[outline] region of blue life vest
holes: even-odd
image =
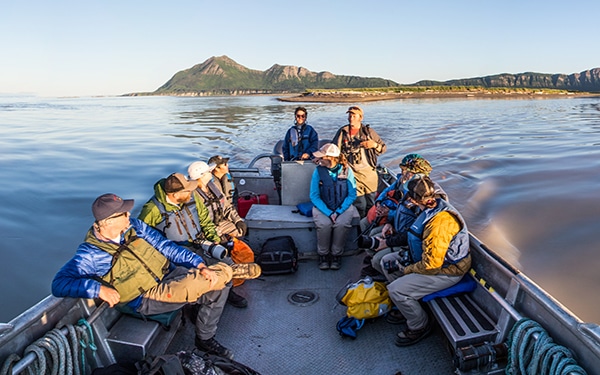
[[[165,205],[155,197],[151,198],[161,213],[163,220],[155,226],[156,228],[163,233],[165,237],[180,245],[186,246],[190,246],[195,242],[204,239],[204,235],[202,231],[196,206],[196,199],[202,199],[194,192],[190,201],[186,203],[179,210],[167,211]]]
[[[348,183],[347,185],[348,172],[347,168],[343,168],[341,164],[338,164],[332,171],[337,174],[337,179],[334,180],[333,176],[329,173],[330,169],[321,166],[317,166],[317,170],[319,174],[320,181],[319,186],[320,196],[323,201],[330,210],[334,211],[341,206],[348,194]]]
[[[434,216],[443,211],[449,212],[460,221],[461,229],[452,239],[447,250],[444,261],[444,265],[454,264],[466,257],[469,253],[469,238],[467,226],[461,214],[456,209],[443,199],[437,198],[436,200],[437,204],[434,208],[426,209],[417,217],[415,221],[409,229],[408,234],[408,242],[413,262],[419,262],[422,258],[423,232],[426,225]]]
[[[413,205],[409,202],[406,195],[404,196],[396,208],[394,219],[394,228],[397,233],[407,233],[408,230],[412,225],[418,216],[420,212],[418,205]],[[408,205],[411,205],[409,208]]]

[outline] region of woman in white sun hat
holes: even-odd
[[[353,203],[356,198],[356,183],[352,169],[347,165],[345,157],[341,155],[338,146],[328,142],[317,151],[313,153],[317,167],[313,173],[310,189],[310,198],[314,206],[312,211],[317,233],[319,261],[319,269],[324,270],[330,269],[337,270],[341,268],[341,259],[349,230],[354,216],[358,217],[358,213]]]

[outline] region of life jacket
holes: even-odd
[[[396,210],[400,199],[397,200],[398,194],[397,190],[391,190],[386,193],[386,196],[382,199],[376,199],[380,204],[384,206],[391,210]],[[377,219],[377,205],[373,205],[367,213],[367,219],[369,223],[373,223],[374,220]],[[388,220],[388,216],[383,216],[385,217],[380,217],[375,225],[378,226],[385,224]],[[400,198],[403,196],[400,193]]]
[[[84,241],[112,255],[111,267],[108,273],[102,276],[101,280],[118,291],[120,295],[119,303],[124,304],[136,298],[158,284],[169,271],[170,262],[165,256],[145,240],[138,237],[134,229],[129,229],[124,236],[124,241],[121,245],[111,242],[104,242],[99,240],[90,228]]]
[[[169,239],[178,244],[185,246],[189,246],[198,241],[202,240],[204,237],[200,223],[196,205],[196,200],[201,199],[196,192],[193,192],[191,200],[185,204],[178,210],[167,211],[165,205],[154,196],[152,199],[159,210],[163,220],[155,226],[160,231]]]
[[[420,212],[418,205],[412,205],[405,195],[396,208],[396,212],[394,218],[394,228],[397,233],[406,233],[412,225],[418,216]]]
[[[222,191],[225,197],[229,202],[232,206],[237,200],[237,195],[236,188],[234,183],[233,178],[229,172],[220,178],[219,183],[221,187],[221,191]],[[213,178],[217,179],[216,177]]]
[[[209,192],[205,192],[199,188],[195,189],[203,200],[205,205],[208,209],[211,221],[217,225],[224,219],[225,215],[224,211],[225,201],[225,196],[212,180],[207,184]]]
[[[459,220],[461,228],[459,232],[453,237],[446,252],[443,267],[451,264],[455,264],[464,258],[469,255],[469,237],[466,224],[461,214],[456,209],[443,199],[437,198],[436,200],[437,204],[435,208],[426,209],[419,215],[411,226],[408,231],[408,241],[411,254],[413,261],[418,263],[422,258],[422,252],[423,232],[426,225],[438,212],[446,211],[450,213]]]
[[[337,172],[337,181],[330,175],[328,167],[317,166],[317,170],[319,174],[320,181],[319,186],[320,196],[323,201],[330,210],[334,211],[341,206],[348,194],[347,177],[348,179],[348,169],[339,164],[335,167],[335,172]]]
[[[304,153],[308,153],[312,159],[311,145],[310,143],[311,133],[311,129],[307,126],[308,124],[306,122],[299,128],[295,125],[290,128],[286,134],[287,136],[286,142],[284,143],[284,147],[288,148],[284,151],[284,156],[287,156],[286,161],[295,160],[299,160]]]

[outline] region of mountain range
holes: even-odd
[[[573,74],[549,74],[528,72],[516,74],[507,73],[481,77],[439,81],[424,80],[411,84],[399,84],[391,80],[382,78],[336,75],[329,72],[314,72],[302,67],[276,64],[264,71],[250,69],[239,64],[227,56],[210,57],[202,63],[177,73],[157,90],[151,93],[141,93],[129,95],[174,95],[197,96],[222,95],[267,94],[299,93],[316,89],[387,88],[403,86],[475,86],[487,88],[499,87],[510,88],[555,89],[573,91],[600,92],[600,67]]]

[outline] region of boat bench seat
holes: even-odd
[[[155,320],[147,320],[126,314],[122,314],[109,331],[106,341],[115,357],[116,363],[133,362],[144,359],[149,355],[156,355],[164,352],[176,333],[181,323],[182,310],[177,310],[169,314],[169,324],[166,325]]]
[[[449,296],[434,298],[427,302],[435,318],[436,318],[454,350],[459,348],[484,342],[485,341],[494,341],[499,332],[494,322],[477,304],[468,293],[462,293]]]

